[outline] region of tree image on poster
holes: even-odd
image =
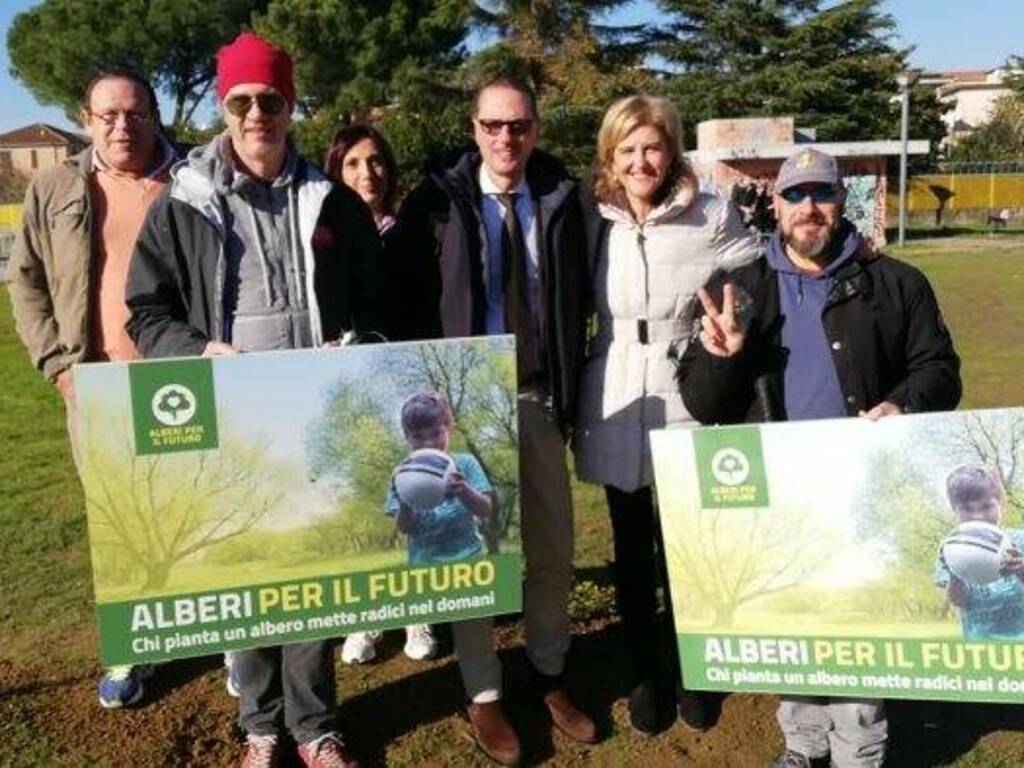
[[[522,605],[521,550],[518,504],[518,426],[514,336],[510,335],[394,344],[371,344],[202,358],[87,364],[76,368],[77,421],[102,662],[109,665],[143,663],[425,623],[458,621],[518,611]],[[449,471],[434,477],[430,503],[412,508],[397,496],[399,469],[407,488],[410,457],[428,446]]]
[[[169,452],[143,455],[142,442],[152,432],[194,429],[193,421],[169,427],[153,415],[162,416],[161,375],[176,381],[199,364],[199,360],[145,362],[125,371],[90,369],[97,383],[81,403],[85,481],[97,595],[106,601],[138,590],[155,595],[278,578],[322,570],[357,570],[396,566],[406,562],[406,540],[384,508],[393,470],[411,451],[398,418],[402,404],[413,393],[436,392],[450,403],[453,418],[450,451],[472,454],[496,489],[497,511],[480,529],[487,553],[518,551],[518,469],[515,370],[509,341],[473,340],[462,343],[376,345],[347,349],[342,356],[326,353],[277,359],[277,366],[258,364],[253,358],[215,365],[217,407],[213,428],[220,430],[219,446],[172,445]],[[117,408],[115,394],[138,384],[143,386],[133,420]]]
[[[482,347],[467,344],[460,346],[407,345],[392,352],[380,370],[389,386],[366,387],[364,382],[341,377],[329,389],[321,416],[310,427],[306,445],[312,478],[330,483],[336,496],[338,511],[315,526],[325,545],[347,547],[355,551],[371,546],[394,546],[398,540],[393,522],[381,514],[381,505],[394,468],[410,449],[395,421],[402,396],[420,390],[439,392],[449,404],[453,415],[452,450],[469,452],[479,463],[497,491],[497,511],[483,531],[489,552],[497,553],[499,542],[518,537],[518,463],[514,368],[509,359],[487,355]]]
[[[166,586],[172,570],[179,563],[199,556],[254,529],[282,500],[288,489],[285,468],[274,464],[260,445],[232,439],[223,440],[220,450],[141,457],[132,453],[127,425],[112,412],[91,422],[94,426],[85,437],[84,487],[91,514],[90,536],[96,556],[97,578],[137,584],[140,592],[157,592]]]
[[[874,547],[885,568],[885,579],[866,589],[862,597],[863,605],[884,606],[885,613],[910,621],[955,622],[957,612],[941,589],[937,589],[932,576],[940,544],[958,522],[945,488],[945,480],[957,467],[974,466],[991,471],[1006,492],[1000,525],[1009,530],[1024,528],[1024,414],[1016,410],[1005,417],[993,412],[971,412],[956,420],[939,422],[927,430],[923,440],[908,440],[874,456],[862,493],[857,536]],[[886,587],[895,581],[902,585],[898,591]]]
[[[701,509],[688,518],[692,536],[678,536],[666,541],[667,557],[682,576],[682,595],[677,609],[692,617],[696,607],[705,625],[724,630],[734,626],[738,609],[751,602],[784,592],[805,583],[832,556],[837,545],[830,537],[829,532],[814,524],[807,509],[781,504],[769,508],[722,511]],[[695,596],[693,603],[686,598],[687,593]]]

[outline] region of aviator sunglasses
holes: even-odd
[[[812,201],[817,204],[825,204],[834,202],[838,193],[838,189],[829,184],[822,183],[809,187],[794,186],[780,192],[779,196],[788,203],[795,205],[801,203],[806,197],[810,197]]]
[[[533,120],[528,118],[512,120],[486,119],[482,119],[478,118],[476,121],[487,135],[492,136],[498,136],[501,132],[502,128],[507,127],[511,136],[521,137],[527,134],[533,125]]]
[[[224,103],[225,109],[237,117],[245,117],[249,112],[255,100],[261,112],[267,115],[274,116],[279,115],[286,107],[286,101],[282,95],[275,92],[269,91],[254,95],[246,94],[234,94],[228,97]]]

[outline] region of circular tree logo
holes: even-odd
[[[159,388],[152,397],[151,406],[153,416],[162,424],[169,426],[180,426],[190,421],[195,416],[197,403],[196,398],[192,391],[183,385],[172,383]]]
[[[746,455],[736,448],[728,447],[719,450],[712,456],[711,463],[712,473],[717,481],[726,486],[736,486],[742,484],[748,477],[750,473],[750,464]]]

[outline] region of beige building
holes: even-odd
[[[0,135],[0,175],[15,173],[28,177],[32,176],[38,171],[56,164],[85,147],[89,143],[84,137],[46,124],[36,123]]]
[[[996,100],[1013,92],[1004,82],[1008,70],[1001,68],[985,70],[962,70],[922,72],[919,82],[935,86],[937,98],[952,108],[942,117],[947,127],[945,143],[954,143],[970,134],[989,119]]]

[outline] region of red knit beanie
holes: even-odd
[[[274,87],[293,107],[295,103],[295,92],[292,60],[286,51],[252,32],[243,32],[231,43],[221,48],[217,54],[217,96],[221,102],[233,86],[244,83],[259,83]]]

